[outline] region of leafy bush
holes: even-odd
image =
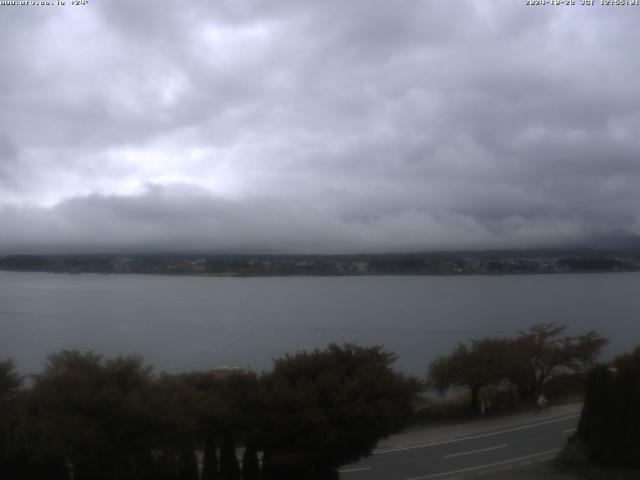
[[[470,392],[462,390],[454,394],[450,394],[444,397],[437,397],[431,396],[422,400],[418,405],[411,419],[410,423],[415,425],[444,420],[466,418],[470,416],[469,404],[470,400]]]
[[[544,393],[550,398],[554,399],[554,403],[558,404],[559,399],[568,398],[582,397],[585,393],[587,374],[565,374],[552,377],[545,384],[543,388]]]

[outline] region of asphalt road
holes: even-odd
[[[490,431],[456,439],[379,451],[358,463],[344,467],[341,471],[341,480],[424,480],[433,479],[440,480],[481,476],[491,480],[491,472],[502,471],[529,463],[548,460],[554,457],[566,441],[567,437],[574,431],[580,415],[574,414],[558,418],[550,418],[541,414],[532,417],[532,423],[494,431]]]

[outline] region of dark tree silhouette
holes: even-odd
[[[504,380],[508,380],[518,387],[521,397],[530,399],[540,392],[546,382],[554,375],[572,373],[585,374],[593,365],[602,348],[608,342],[602,336],[592,331],[576,336],[562,336],[567,327],[553,323],[543,323],[532,326],[529,330],[520,332],[516,339],[496,338],[488,338],[471,340],[469,345],[459,344],[450,355],[440,357],[431,364],[428,375],[428,384],[443,392],[452,386],[467,387],[471,393],[471,410],[475,413],[478,409],[477,397],[481,388],[488,385],[496,385]]]
[[[243,455],[242,470],[242,480],[260,480],[260,466],[258,457],[258,453],[255,447],[251,446],[247,446],[244,451]]]
[[[202,480],[218,480],[218,463],[216,442],[214,433],[205,433],[205,440],[203,458],[203,465]]]
[[[199,480],[197,458],[194,450],[185,446],[181,449],[178,460],[178,469],[177,480]]]
[[[325,476],[333,476],[332,471],[341,465],[355,461],[370,453],[379,440],[401,429],[412,413],[418,387],[417,380],[396,373],[391,367],[396,357],[378,347],[364,348],[349,344],[341,346],[333,344],[323,351],[303,352],[276,360],[272,373],[264,378],[266,399],[264,413],[260,422],[262,434],[261,443],[265,452],[263,478],[307,478],[320,472]]]
[[[195,372],[181,376],[183,380],[199,397],[198,422],[205,439],[205,456],[204,465],[206,478],[215,478],[233,480],[240,479],[240,468],[235,451],[236,445],[254,444],[260,426],[258,421],[261,410],[261,385],[255,373],[241,370],[212,370],[214,371]],[[218,461],[214,455],[216,442],[222,442]]]
[[[9,474],[15,470],[15,458],[12,458],[15,453],[15,421],[18,406],[15,404],[14,400],[22,384],[22,379],[15,370],[14,363],[10,360],[0,361],[0,478],[7,478]]]
[[[587,373],[594,365],[599,354],[608,341],[596,332],[592,331],[576,336],[563,336],[568,326],[551,322],[537,324],[531,327],[526,331],[520,331],[520,336],[513,341],[514,355],[512,361],[514,366],[518,367],[519,373],[512,379],[518,386],[521,394],[525,397],[532,397],[540,391],[550,375],[560,372]]]
[[[584,406],[575,439],[585,445],[589,459],[594,463],[613,466],[628,467],[640,467],[640,408],[640,346],[634,353],[622,356],[615,360],[612,367],[599,366],[591,370],[588,379]]]
[[[478,395],[482,387],[498,383],[504,379],[509,377],[512,371],[512,365],[511,361],[512,353],[510,341],[505,339],[488,339],[472,340],[469,347],[460,343],[452,354],[438,358],[430,366],[428,377],[428,383],[442,392],[446,391],[450,386],[464,387],[468,388],[471,394],[470,399],[470,412],[477,412],[479,408],[478,401]]]
[[[36,424],[40,434],[41,448],[53,456],[63,458],[73,466],[74,476],[77,480],[109,479],[122,474],[130,474],[140,469],[145,457],[152,445],[147,434],[152,429],[153,419],[150,415],[147,402],[152,377],[150,368],[145,366],[139,358],[129,357],[105,361],[95,354],[65,351],[49,357],[44,373],[36,378],[32,398],[38,413]]]
[[[32,387],[20,390],[21,380],[10,362],[0,363],[1,409],[0,467],[3,480],[42,478],[57,480],[177,480],[198,480],[196,449],[204,449],[203,480],[313,479],[322,480],[337,478],[337,467],[368,455],[378,440],[400,429],[411,415],[419,383],[392,370],[394,356],[378,347],[370,348],[331,345],[327,350],[288,355],[276,361],[273,372],[259,377],[251,372],[219,371],[181,375],[156,374],[137,357],[104,358],[90,352],[64,351],[49,357],[43,372],[35,377]],[[242,471],[236,456],[236,445],[245,447]],[[10,429],[5,429],[7,413],[11,413]],[[262,472],[257,452],[263,451]],[[221,445],[218,459],[216,445]]]
[[[15,366],[12,360],[8,359],[0,362],[0,401],[5,401],[16,395],[22,385],[23,377],[18,374],[15,369]]]
[[[226,432],[223,436],[222,444],[220,452],[220,469],[219,478],[222,480],[240,480],[241,476],[240,469],[236,454],[236,445],[232,435]]]

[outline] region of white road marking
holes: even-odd
[[[361,468],[356,468],[341,470],[339,470],[339,473],[347,473],[354,472],[371,470],[371,467],[359,467]]]
[[[391,453],[434,446],[442,445],[469,440],[488,437],[521,430],[532,428],[543,425],[554,423],[579,417],[581,414],[577,414],[568,416],[537,423],[524,425],[490,433],[474,435],[438,442],[433,442],[425,444],[399,448],[385,449],[375,451],[371,454],[375,455]]]
[[[416,477],[412,477],[404,480],[423,480],[451,475],[488,468],[509,463],[517,462],[540,456],[554,454],[562,449],[555,449],[526,456],[518,457],[498,462],[471,467],[452,471]]]
[[[485,475],[493,473],[500,471],[504,472],[505,471],[520,467],[521,466],[528,465],[541,462],[548,460],[552,457],[542,455],[532,460],[528,460],[524,462],[521,462],[493,469],[481,471],[476,473],[479,475]]]
[[[480,449],[464,452],[447,455],[446,455],[442,458],[450,458],[462,456],[489,451],[507,447],[509,445],[505,444],[502,444],[504,445],[501,445]]]
[[[572,428],[570,429],[564,430],[560,433],[566,434],[574,432],[578,429],[576,428]]]

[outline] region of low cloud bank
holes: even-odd
[[[309,200],[296,202],[266,197],[250,197],[232,200],[218,197],[202,189],[183,185],[172,188],[151,185],[142,194],[135,196],[116,196],[94,195],[66,200],[52,207],[3,207],[0,211],[0,224],[4,226],[0,241],[0,253],[55,253],[172,252],[321,253],[369,253],[464,249],[555,247],[576,244],[595,235],[605,233],[600,222],[590,222],[588,218],[527,214],[484,215],[476,213],[455,213],[416,208],[391,207],[389,202],[384,203],[385,208],[378,211],[369,210],[365,216],[360,207],[362,198],[346,194],[323,204]]]

